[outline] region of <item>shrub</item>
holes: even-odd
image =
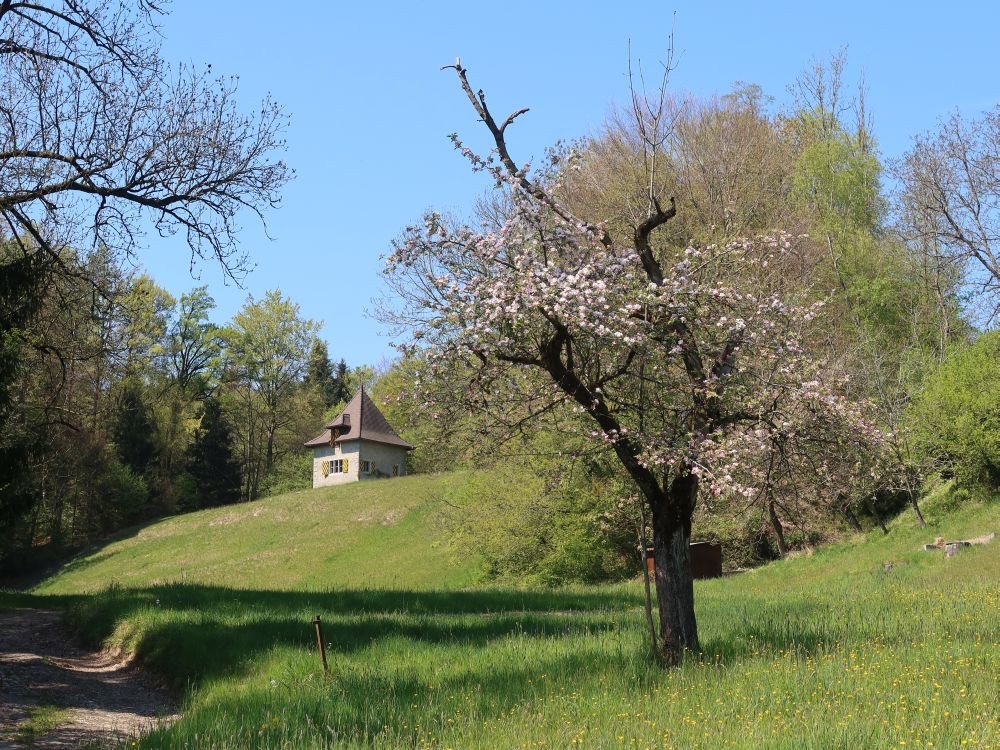
[[[926,381],[923,390],[911,405],[909,422],[915,445],[926,461],[933,463],[944,474],[953,474],[959,484],[967,488],[1000,489],[1000,330],[981,335],[971,346],[953,353]]]
[[[619,500],[618,486],[612,481],[583,473],[558,477],[556,463],[536,458],[531,461],[516,461],[473,474],[447,497],[448,519],[460,545],[474,549],[483,558],[487,578],[555,586],[570,583],[590,583],[624,578],[639,571],[634,533],[621,536],[616,525],[606,523],[607,517]]]
[[[107,529],[110,530],[120,525],[130,523],[148,516],[150,512],[150,489],[144,476],[112,457],[108,462],[106,473],[102,481],[103,488],[110,505],[115,511],[115,517]]]

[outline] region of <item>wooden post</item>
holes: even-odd
[[[324,672],[328,672],[328,668],[324,642],[323,637],[321,619],[318,614],[313,621],[312,621],[315,627],[318,647],[322,662]]]

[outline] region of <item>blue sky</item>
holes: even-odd
[[[458,88],[453,71],[439,71],[459,54],[474,86],[484,88],[495,114],[530,106],[531,110],[508,133],[514,157],[524,162],[555,141],[596,131],[612,104],[627,97],[628,44],[648,69],[661,59],[673,23],[679,64],[671,80],[674,90],[707,96],[726,92],[735,80],[757,83],[780,104],[788,100],[786,89],[812,58],[824,58],[846,44],[850,88],[863,70],[876,133],[884,157],[901,155],[913,137],[956,108],[973,114],[1000,102],[995,53],[1000,3],[899,3],[629,2],[381,3],[304,2],[279,4],[245,0],[177,1],[163,24],[165,57],[179,62],[210,63],[219,74],[239,74],[241,102],[250,110],[269,92],[291,116],[286,159],[297,176],[285,189],[282,208],[267,215],[271,241],[249,216],[240,239],[256,267],[239,288],[225,283],[218,268],[205,261],[196,268],[201,280],[192,278],[182,240],[152,237],[137,259],[159,283],[176,295],[204,282],[218,301],[217,321],[227,320],[252,292],[257,297],[275,287],[300,304],[303,315],[321,321],[333,357],[354,365],[377,363],[393,354],[377,323],[366,315],[379,291],[379,269],[393,237],[430,207],[465,214],[486,185],[453,149],[446,136],[456,130],[474,149],[487,150],[486,135]]]

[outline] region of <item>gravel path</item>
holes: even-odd
[[[176,718],[176,706],[166,692],[156,687],[138,667],[123,664],[104,652],[89,653],[76,647],[63,625],[59,612],[44,610],[0,610],[0,750],[27,748],[81,748],[141,733],[162,721],[169,722]],[[68,709],[64,723],[52,732],[32,738],[30,745],[18,740],[17,726],[29,716],[32,707],[44,705]]]

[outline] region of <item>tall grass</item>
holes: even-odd
[[[696,599],[703,649],[677,670],[663,671],[649,664],[641,610],[641,589],[636,584],[545,590],[322,587],[321,579],[299,579],[291,586],[267,585],[249,577],[242,583],[179,583],[114,587],[97,594],[86,593],[93,581],[72,570],[42,587],[70,602],[71,622],[89,639],[134,654],[187,695],[181,720],[138,741],[141,748],[895,748],[1000,748],[1000,542],[964,550],[954,558],[918,550],[921,541],[976,535],[1000,526],[1000,508],[994,504],[951,514],[926,532],[900,520],[887,538],[876,533],[734,577],[697,583]],[[331,670],[322,672],[310,620],[318,613],[323,620]],[[141,544],[122,561],[142,559]],[[99,563],[109,565],[124,549]]]

